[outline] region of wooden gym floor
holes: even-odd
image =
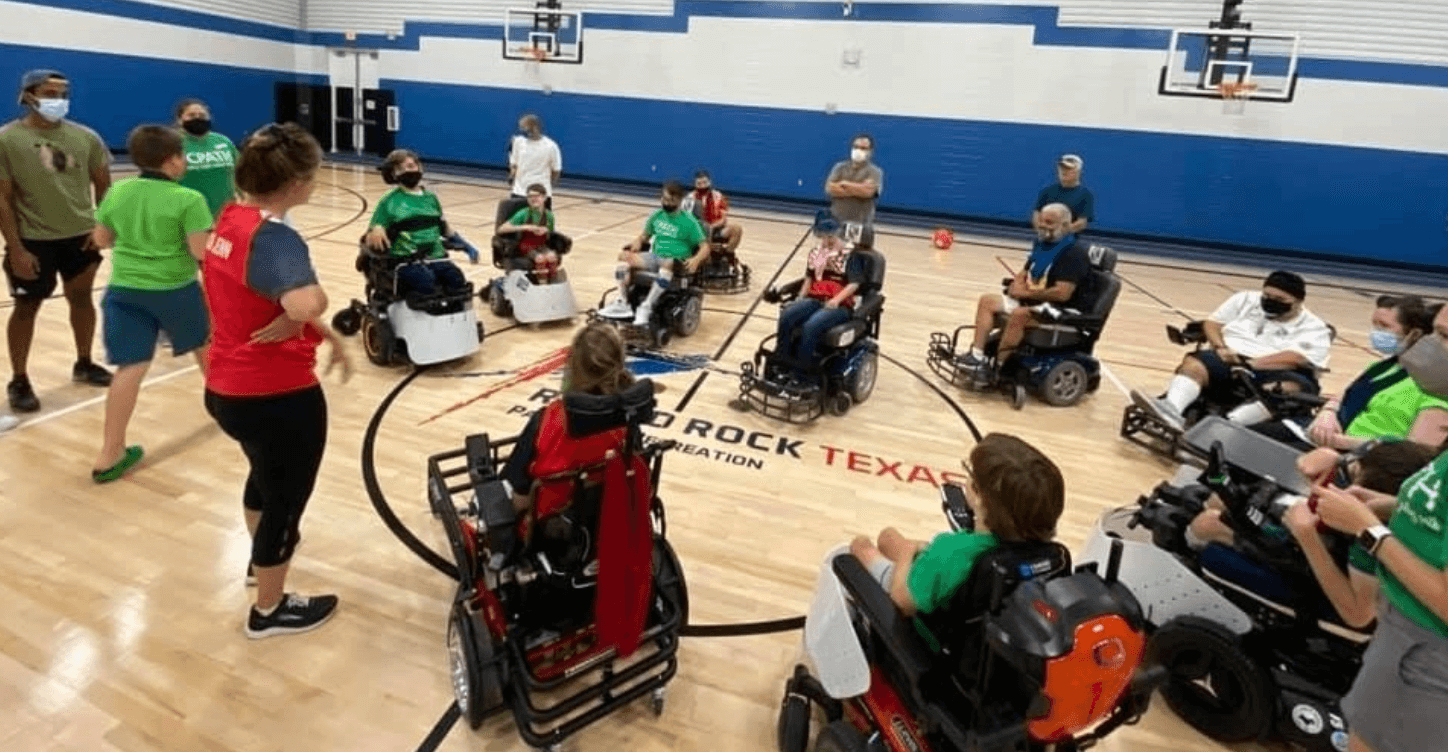
[[[202,409],[202,383],[191,359],[159,356],[143,390],[129,438],[148,450],[142,466],[120,482],[98,488],[88,478],[103,421],[103,391],[69,383],[72,347],[64,301],[52,300],[42,310],[30,371],[44,410],[0,439],[0,713],[0,750],[414,750],[452,700],[443,632],[455,584],[420,561],[384,528],[362,487],[360,457],[363,430],[383,397],[407,372],[368,364],[355,336],[346,343],[357,373],[347,385],[325,379],[331,414],[329,447],[289,585],[300,592],[338,592],[343,602],[335,621],[309,635],[252,642],[240,630],[251,594],[242,584],[249,546],[239,510],[245,460]],[[665,348],[675,355],[705,355],[710,366],[657,376],[669,425],[653,432],[688,444],[665,460],[661,492],[688,581],[693,623],[707,624],[772,619],[804,612],[823,554],[838,542],[891,525],[922,539],[943,528],[935,484],[956,469],[973,442],[952,402],[983,430],[1017,433],[1053,456],[1066,475],[1069,500],[1060,538],[1077,551],[1101,511],[1132,502],[1173,469],[1116,437],[1128,387],[1160,390],[1181,353],[1163,338],[1163,325],[1205,315],[1233,291],[1258,287],[1264,268],[1177,263],[1122,255],[1123,291],[1098,351],[1107,370],[1100,390],[1072,409],[1053,409],[1033,399],[1018,413],[998,394],[967,394],[939,383],[923,363],[929,332],[950,330],[972,317],[977,295],[999,290],[999,256],[1018,268],[1025,244],[963,237],[951,251],[935,251],[922,231],[882,228],[877,244],[888,259],[881,370],[874,395],[847,415],[800,428],[729,410],[739,365],[774,328],[775,308],[755,301],[768,282],[799,276],[809,216],[738,211],[746,233],[740,256],[753,267],[754,287],[746,295],[709,297],[700,331]],[[516,434],[538,389],[559,387],[556,372],[496,388],[567,344],[575,326],[514,327],[479,307],[489,335],[474,359],[426,372],[403,392],[381,425],[375,466],[383,492],[404,523],[437,551],[448,549],[423,495],[426,456],[458,447],[468,433]],[[655,719],[640,702],[570,740],[577,750],[772,750],[781,688],[797,657],[798,632],[752,637],[685,639],[663,717]],[[334,166],[324,169],[312,203],[293,212],[336,311],[362,290],[353,260],[373,204],[386,188],[370,168]],[[563,191],[555,200],[559,228],[576,240],[566,264],[580,305],[590,308],[612,283],[617,248],[636,234],[653,200]],[[1369,361],[1366,332],[1375,284],[1324,278],[1298,263],[1310,279],[1308,306],[1340,328],[1326,387],[1337,390]],[[494,181],[435,180],[451,223],[486,253],[496,202],[506,190]],[[1101,745],[1105,750],[1219,750],[1158,703],[1140,725],[1120,730]],[[506,717],[473,732],[460,722],[439,748],[496,752],[525,749]],[[496,270],[456,259],[477,286]]]

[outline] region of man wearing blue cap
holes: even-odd
[[[90,236],[95,226],[95,208],[111,185],[109,152],[96,131],[65,119],[69,108],[69,81],[55,70],[35,70],[22,76],[18,103],[28,110],[25,115],[0,127],[0,231],[5,247],[4,269],[15,303],[8,325],[7,337],[13,376],[6,390],[10,406],[15,412],[33,412],[41,407],[27,376],[28,357],[40,306],[55,290],[57,273],[62,281],[77,350],[72,380],[96,386],[109,386],[111,373],[91,361],[90,352],[97,318],[91,292],[101,255]]]

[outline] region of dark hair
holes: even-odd
[[[991,432],[972,449],[969,462],[975,485],[985,512],[985,525],[1001,541],[1048,541],[1054,537],[1057,523],[1064,509],[1064,480],[1057,466],[1037,449],[1015,436]]]
[[[565,365],[568,382],[567,391],[601,395],[617,394],[633,384],[635,379],[627,369],[624,343],[619,333],[612,325],[598,323],[586,326],[574,336]]]
[[[1412,441],[1384,442],[1372,448],[1359,459],[1359,472],[1355,482],[1364,488],[1386,494],[1396,495],[1404,481],[1432,461],[1437,454],[1434,448]]]
[[[670,196],[683,198],[687,191],[677,180],[668,180],[663,185],[663,193]]]
[[[1376,307],[1382,309],[1392,309],[1405,334],[1416,330],[1421,333],[1431,332],[1436,312],[1418,295],[1404,295],[1400,296],[1384,295],[1377,298]]]
[[[405,149],[395,149],[388,154],[383,163],[378,168],[385,183],[390,184],[397,184],[398,169],[403,162],[410,158],[417,162],[421,167],[421,160],[415,151]]]
[[[174,118],[179,121],[186,110],[194,105],[201,105],[209,110],[209,106],[202,100],[195,98],[186,98],[179,101],[174,108]]]
[[[851,139],[851,143],[853,146],[854,141],[864,138],[869,141],[869,149],[874,150],[876,146],[876,142],[873,136],[866,132],[861,132],[854,135]]]
[[[694,178],[696,181],[701,178],[712,180],[710,173],[704,169],[698,169],[694,175]]]
[[[184,153],[184,144],[181,136],[174,128],[161,125],[140,125],[131,131],[127,140],[127,149],[132,161],[142,170],[159,171],[167,160]]]
[[[1264,282],[1264,287],[1272,287],[1287,293],[1298,301],[1305,300],[1306,288],[1304,279],[1298,274],[1288,271],[1278,270],[1268,275]]]
[[[526,187],[526,193],[529,194],[538,193],[546,196],[548,192],[546,187],[540,183],[533,183]]]
[[[254,197],[266,196],[284,188],[293,181],[308,178],[315,173],[322,161],[323,153],[318,141],[307,131],[295,123],[268,125],[258,130],[243,142],[235,174],[236,185],[244,193]]]

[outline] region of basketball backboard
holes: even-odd
[[[1241,98],[1259,101],[1291,102],[1295,93],[1300,39],[1296,33],[1264,32],[1240,29],[1173,29],[1165,65],[1161,69],[1158,93],[1162,95],[1221,98],[1224,84],[1230,89],[1246,85],[1251,94]]]
[[[505,9],[503,44],[503,58],[510,60],[533,61],[541,63],[581,63],[583,59],[583,11],[567,11],[556,8],[539,7],[531,9]]]

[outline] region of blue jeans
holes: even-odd
[[[805,367],[818,362],[818,352],[823,336],[829,329],[850,319],[851,313],[849,309],[841,307],[830,309],[824,308],[824,301],[812,298],[803,298],[789,305],[780,314],[777,332],[778,353],[786,359],[797,365],[796,371],[804,371]]]
[[[448,260],[436,260],[425,263],[407,264],[397,269],[398,295],[405,298],[412,295],[429,296],[444,292],[452,295],[466,290],[467,281],[460,269]]]

